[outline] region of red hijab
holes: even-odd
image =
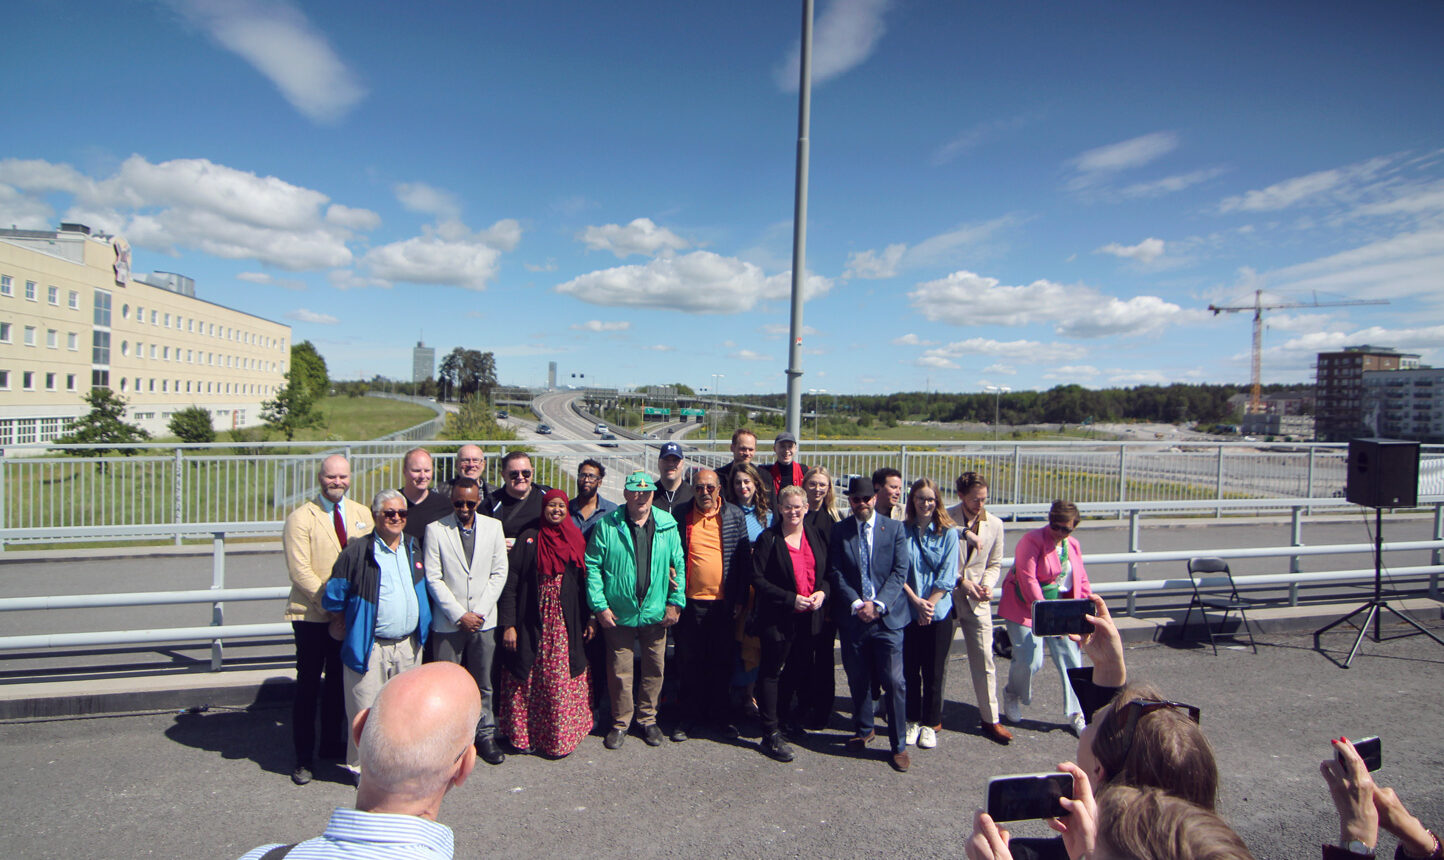
[[[542,517],[538,534],[536,555],[538,570],[543,574],[557,576],[562,574],[569,562],[581,568],[584,563],[585,542],[580,531],[568,513],[559,524],[551,524]],[[568,496],[561,489],[551,489],[543,495],[543,508],[553,499],[560,499],[564,504],[569,502]]]

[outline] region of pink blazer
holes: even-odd
[[[1020,540],[1015,550],[1014,566],[1003,579],[998,613],[1005,619],[1031,628],[1031,607],[1033,602],[1044,599],[1040,585],[1054,582],[1062,572],[1056,552],[1050,550],[1047,536],[1048,526],[1027,532]],[[1091,596],[1091,590],[1078,541],[1071,535],[1067,538],[1068,554],[1072,571],[1073,591],[1066,596],[1081,598]]]

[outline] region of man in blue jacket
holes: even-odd
[[[344,633],[341,649],[344,694],[348,721],[354,721],[357,714],[372,706],[383,684],[390,678],[421,663],[421,653],[432,621],[423,558],[415,539],[404,534],[408,510],[407,498],[398,490],[383,490],[374,497],[371,507],[377,526],[372,534],[350,539],[335,564],[323,592],[322,605],[329,612],[344,613]],[[359,755],[354,732],[348,745],[347,767],[355,774],[359,767]]]

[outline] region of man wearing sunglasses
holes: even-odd
[[[371,507],[375,522],[374,534],[350,539],[333,567],[323,593],[322,606],[329,612],[343,614],[345,630],[341,646],[344,694],[348,721],[353,723],[360,712],[372,706],[385,681],[421,663],[422,650],[432,621],[423,560],[416,540],[404,534],[407,517],[407,499],[400,491],[387,489],[375,495]],[[360,769],[355,734],[348,743],[347,766],[354,774]]]
[[[435,659],[462,665],[471,673],[481,694],[482,710],[475,728],[475,742],[479,755],[487,764],[500,764],[505,758],[495,740],[496,725],[492,683],[492,668],[495,650],[496,605],[508,575],[508,558],[501,522],[476,514],[481,502],[480,488],[476,480],[462,475],[453,481],[450,497],[453,512],[427,525],[424,544],[424,563],[428,589],[435,606],[432,621]]]
[[[501,522],[509,551],[517,535],[531,527],[539,527],[544,503],[543,497],[551,487],[533,482],[534,470],[529,455],[522,451],[511,451],[504,455],[502,463],[503,486],[485,499],[486,512]]]

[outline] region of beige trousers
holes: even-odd
[[[635,706],[636,723],[641,726],[655,725],[657,709],[663,678],[666,637],[666,629],[658,623],[639,627],[615,627],[602,629],[606,652],[608,690],[610,696],[614,728],[626,731],[632,720]],[[641,676],[636,685],[634,707],[633,660],[633,643],[639,646]]]
[[[954,593],[954,605],[967,651],[967,658],[981,720],[985,724],[999,723],[999,710],[994,659],[992,650],[993,632],[991,603],[981,602],[971,608],[971,602],[961,590]]]

